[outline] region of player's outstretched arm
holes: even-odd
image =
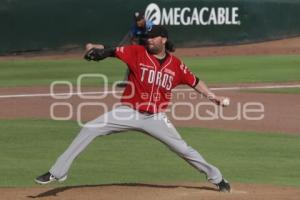
[[[89,61],[93,60],[94,61],[99,61],[104,59],[108,57],[113,57],[115,54],[115,48],[105,48],[104,45],[100,44],[93,44],[89,43],[86,45],[86,49],[85,53],[84,58],[85,59]]]
[[[207,86],[203,81],[199,80],[198,84],[193,88],[198,92],[202,94],[211,101],[217,104],[218,105],[224,106],[228,106],[229,104],[229,99],[228,97],[218,96],[211,92]]]

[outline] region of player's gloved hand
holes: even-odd
[[[105,54],[105,50],[103,49],[93,48],[89,50],[88,50],[84,56],[84,60],[85,59],[88,61],[98,61],[102,60],[107,57]]]

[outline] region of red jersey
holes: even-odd
[[[115,52],[115,56],[127,64],[130,71],[128,78],[129,83],[124,90],[122,97],[121,102],[130,106],[139,111],[152,113],[163,112],[167,107],[171,98],[171,90],[181,84],[186,84],[192,87],[194,87],[197,82],[196,76],[184,65],[182,61],[171,54],[168,54],[167,57],[161,65],[158,60],[153,55],[149,54],[144,46],[136,45],[130,45],[128,46],[118,47]]]

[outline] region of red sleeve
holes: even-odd
[[[181,62],[180,65],[180,70],[181,84],[186,84],[190,86],[191,87],[195,87],[198,81],[197,82],[197,77],[193,74],[183,62]]]
[[[127,64],[131,67],[133,66],[135,62],[137,57],[137,53],[139,49],[139,46],[137,45],[127,45],[129,46],[125,46],[117,47],[115,51],[115,56]]]

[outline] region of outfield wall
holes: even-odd
[[[0,21],[1,25],[0,40],[0,54],[28,51],[69,49],[82,47],[87,42],[96,42],[117,45],[128,31],[132,21],[133,12],[137,10],[146,10],[147,17],[158,23],[164,24],[168,27],[172,40],[179,46],[192,47],[192,46],[236,44],[290,37],[300,35],[300,1],[294,0],[171,0],[150,1],[126,0],[50,0],[0,0]]]

